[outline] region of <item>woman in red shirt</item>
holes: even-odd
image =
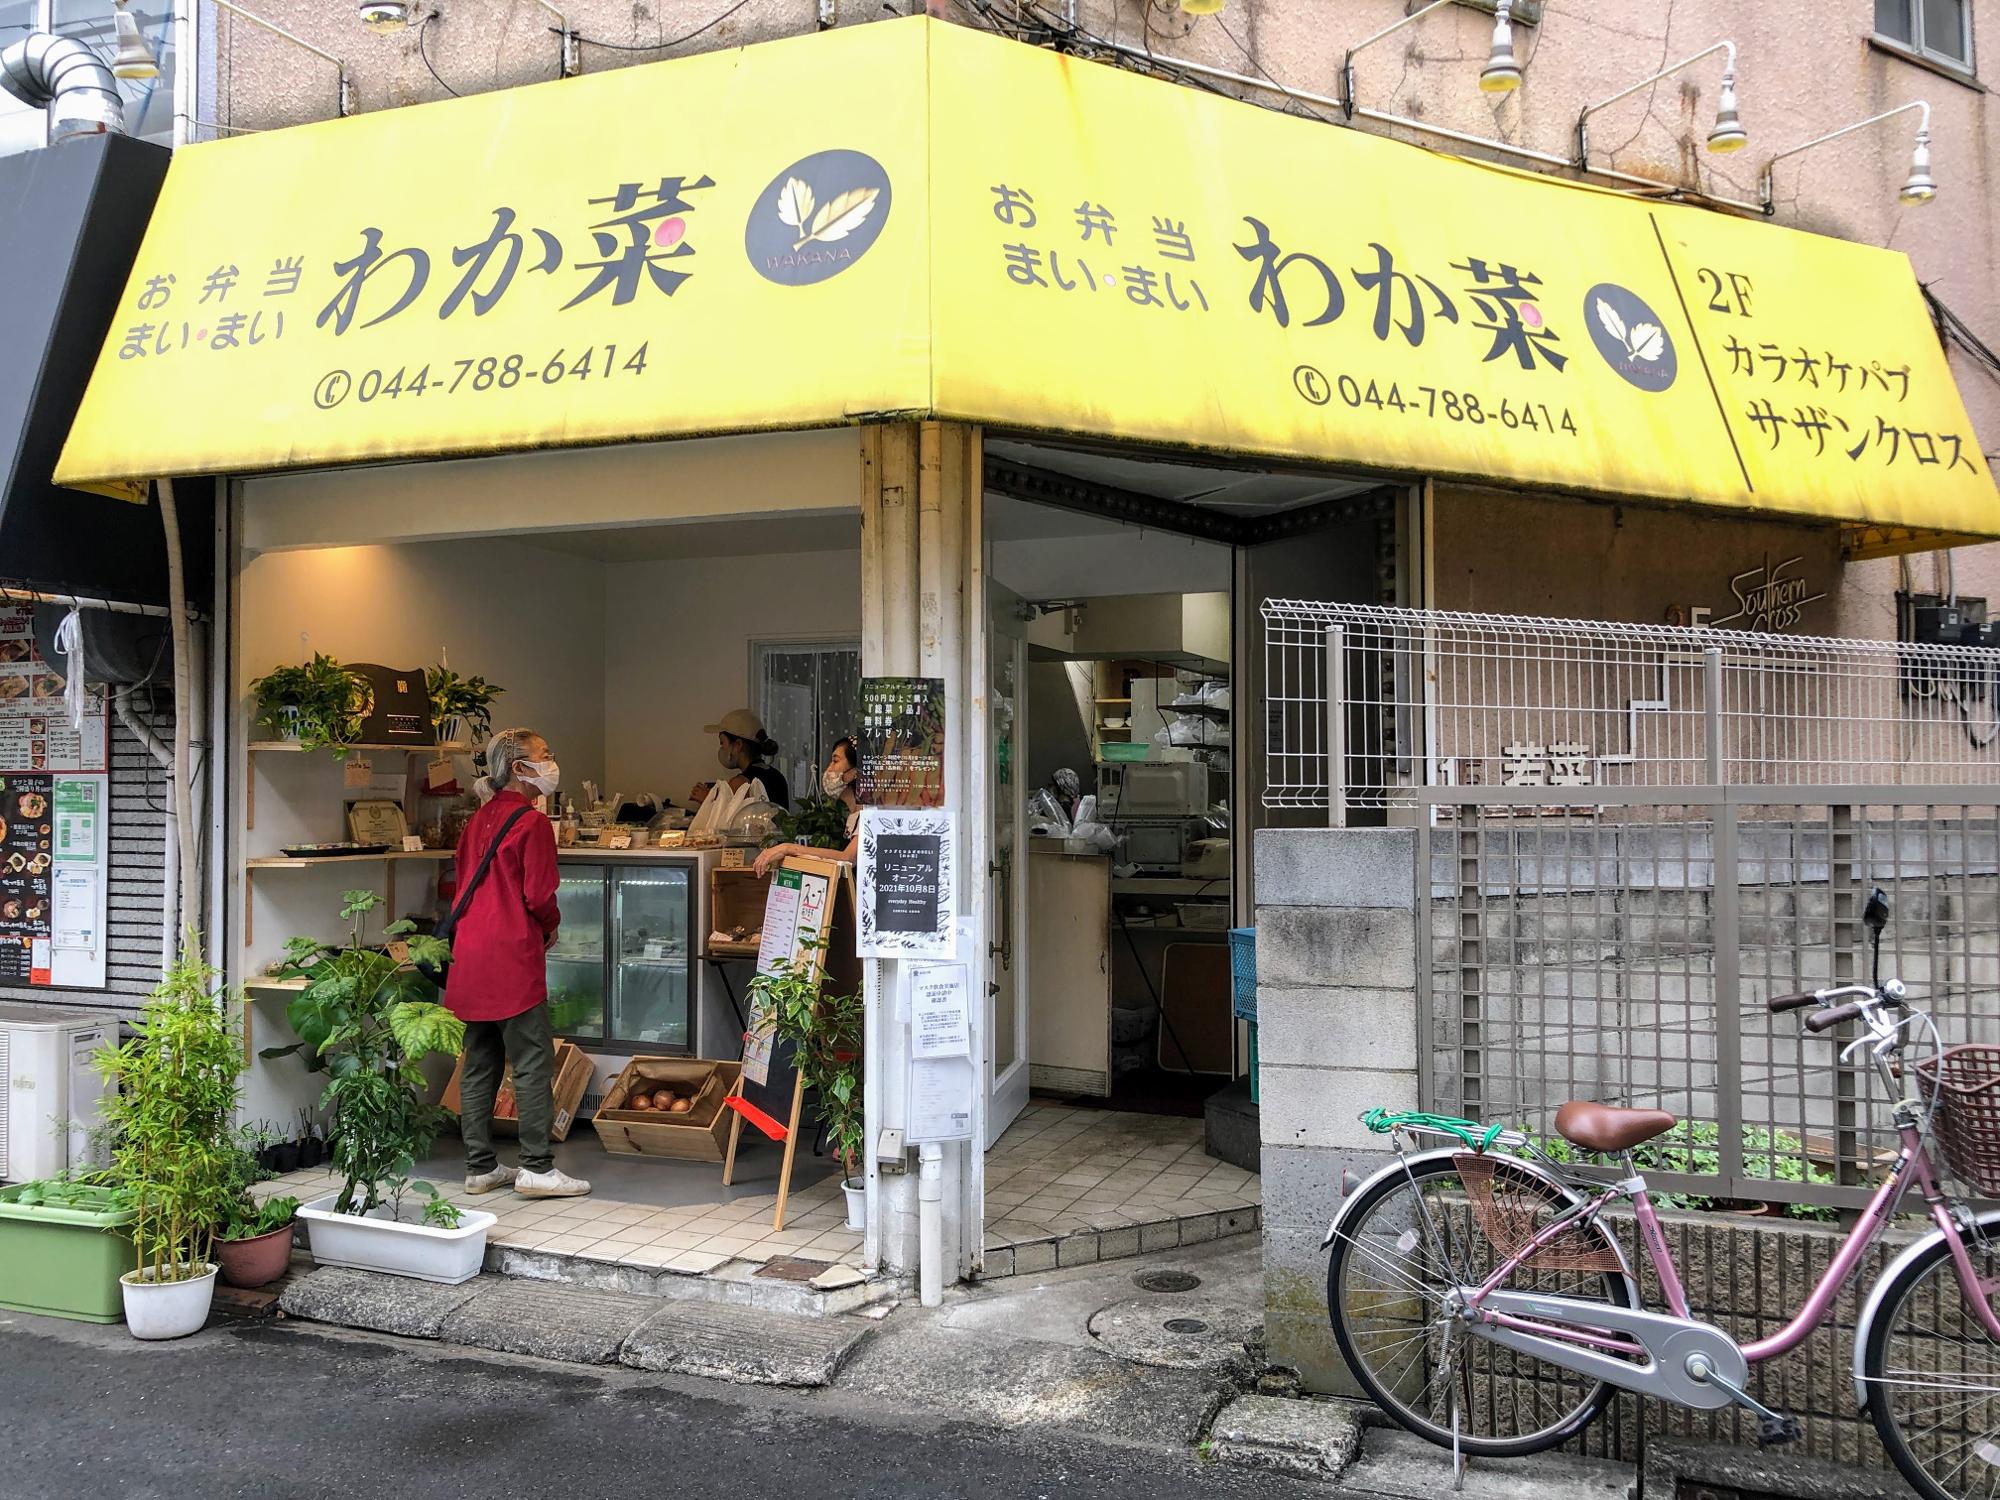
[[[534,1198],[581,1196],[591,1187],[555,1168],[552,1149],[554,1042],[547,1009],[545,954],[560,927],[554,826],[532,806],[535,795],[553,795],[559,784],[559,767],[543,737],[525,729],[507,729],[489,740],[482,790],[491,796],[467,825],[457,845],[454,890],[463,890],[496,838],[499,847],[451,934],[452,960],[443,1004],[466,1023],[461,1084],[461,1126],[467,1157],[466,1189],[476,1195],[511,1185],[518,1195]],[[492,1143],[492,1111],[503,1074],[511,1063],[518,1113],[519,1169],[499,1164]]]

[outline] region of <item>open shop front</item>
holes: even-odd
[[[1727,217],[1455,162],[919,18],[195,147],[177,156],[57,475],[66,483],[231,475],[219,560],[231,648],[215,684],[232,806],[229,901],[217,915],[232,978],[251,981],[294,932],[330,936],[363,859],[392,913],[434,914],[451,806],[427,795],[470,770],[432,745],[349,757],[259,748],[251,680],[321,652],[404,676],[437,665],[505,686],[494,717],[548,734],[581,807],[552,985],[600,1103],[630,1056],[734,1058],[755,904],[717,911],[724,852],[660,845],[693,783],[715,777],[713,724],[742,707],[763,715],[795,801],[849,717],[841,682],[892,679],[937,684],[939,842],[927,953],[959,966],[947,1055],[916,1067],[912,962],[873,957],[864,970],[864,1232],[813,1246],[841,1211],[829,1168],[802,1150],[801,1229],[733,1233],[770,1210],[726,1204],[717,1169],[639,1161],[652,1191],[699,1213],[628,1254],[739,1259],[801,1248],[950,1277],[990,1269],[988,1227],[1022,1270],[1077,1233],[1122,1243],[1175,1202],[1256,1217],[1248,1173],[1209,1158],[1181,1110],[1249,1065],[1248,1030],[1227,1015],[1223,929],[1254,911],[1249,833],[1291,815],[1262,805],[1264,705],[1319,684],[1266,682],[1257,606],[1267,595],[1431,603],[1431,474],[1479,485],[1838,523],[1854,556],[1992,532],[1993,488],[1902,258]],[[1856,394],[1840,415],[1852,431],[1924,430],[1920,451],[1779,448],[1741,413],[1767,395],[1723,356],[1733,315],[1678,296],[1715,265],[1755,281],[1761,338],[1834,337],[1911,375],[1904,401]],[[419,841],[325,866],[284,848],[352,837],[348,807],[392,803],[364,833]],[[295,1059],[257,1062],[252,1114],[272,1119],[313,1093]],[[239,267],[240,323],[172,304],[220,262]],[[661,120],[665,128],[552,152],[580,114]],[[636,1243],[566,1223],[519,1231],[521,1254]],[[257,1048],[284,1036],[281,998],[253,1002]],[[1301,163],[1343,194],[1299,200]],[[1286,1121],[1323,1118],[1328,1102],[1286,1097]],[[487,164],[510,163],[506,204],[495,207]],[[990,98],[1006,98],[1018,129],[990,129]]]

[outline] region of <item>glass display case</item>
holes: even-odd
[[[680,863],[584,864],[563,860],[557,895],[563,918],[557,943],[549,950],[547,971],[552,1024],[557,1034],[585,1044],[671,1054],[695,1051],[695,1001],[698,982],[691,942],[695,921],[696,866]]]

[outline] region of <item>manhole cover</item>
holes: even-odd
[[[809,1282],[830,1268],[826,1262],[784,1257],[772,1257],[753,1273],[753,1277],[796,1282]]]
[[[1180,1293],[1194,1290],[1202,1284],[1200,1278],[1192,1273],[1180,1270],[1160,1270],[1156,1269],[1137,1273],[1132,1279],[1135,1286],[1144,1291],[1159,1293]]]
[[[1247,1344],[1262,1332],[1262,1307],[1198,1295],[1174,1302],[1170,1318],[1156,1296],[1141,1295],[1099,1310],[1089,1321],[1089,1333],[1106,1351],[1139,1364],[1178,1369],[1223,1368],[1244,1361]]]
[[[1190,1318],[1173,1318],[1165,1321],[1162,1326],[1166,1331],[1181,1334],[1199,1334],[1207,1331],[1208,1325],[1201,1320]]]

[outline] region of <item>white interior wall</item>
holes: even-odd
[[[603,670],[608,789],[682,798],[693,784],[719,775],[713,738],[700,730],[732,709],[752,705],[750,674],[751,642],[860,636],[861,626],[860,551],[844,550],[620,563],[606,569]]]

